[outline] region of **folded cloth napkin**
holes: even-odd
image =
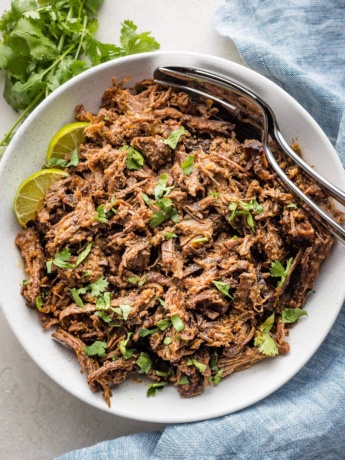
[[[105,442],[60,456],[58,460],[148,460],[175,459],[179,460],[276,459],[313,459],[332,460],[345,458],[345,351],[344,347],[345,329],[345,309],[343,308],[332,330],[318,351],[305,367],[291,380],[275,393],[258,403],[237,413],[207,421],[169,426],[162,432],[141,433]],[[217,31],[233,40],[247,65],[271,79],[282,87],[303,105],[319,123],[331,140],[345,164],[345,27],[345,3],[340,0],[287,0],[280,2],[273,0],[226,0],[218,9],[214,17],[214,23]]]

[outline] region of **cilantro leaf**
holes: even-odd
[[[85,353],[89,356],[94,356],[96,355],[104,359],[107,355],[105,351],[107,347],[107,343],[102,341],[95,341],[92,345],[88,346],[85,346],[84,349]]]
[[[232,213],[228,221],[233,221],[236,216],[245,215],[248,226],[250,227],[252,231],[255,231],[255,224],[252,212],[256,212],[257,214],[261,214],[264,210],[262,206],[255,200],[251,200],[248,204],[242,201],[234,202],[229,205],[229,209]]]
[[[147,397],[155,396],[157,390],[162,390],[163,388],[167,383],[168,382],[155,382],[157,383],[150,384],[148,387],[147,394],[146,392]]]
[[[73,299],[77,306],[83,309],[84,309],[84,305],[83,301],[80,297],[80,292],[78,292],[79,290],[75,288],[70,288],[69,291],[71,294]]]
[[[186,363],[188,367],[189,366],[193,365],[202,373],[207,369],[207,365],[204,364],[199,362],[195,359],[188,359]]]
[[[109,283],[107,279],[102,275],[96,282],[92,283],[87,286],[90,291],[92,296],[97,297],[101,295],[105,290],[108,287]]]
[[[74,268],[75,266],[67,262],[71,258],[71,254],[69,249],[68,247],[59,253],[55,253],[53,260],[54,265],[60,268],[65,269],[70,268]]]
[[[161,174],[160,178],[154,190],[154,194],[155,198],[156,201],[170,193],[174,188],[174,186],[171,186],[167,187],[167,183],[169,179],[168,175],[164,173],[162,174]]]
[[[111,318],[108,314],[101,310],[100,311],[96,311],[94,314],[97,316],[98,316],[106,323],[110,323],[112,319]]]
[[[140,328],[139,331],[139,336],[141,337],[145,337],[153,334],[159,331],[159,328],[157,327],[155,328],[150,329],[144,328]]]
[[[172,343],[172,339],[170,337],[166,337],[165,339],[164,337],[163,343],[166,345],[170,345]]]
[[[40,294],[36,299],[36,307],[39,311],[42,308],[43,304],[42,296]]]
[[[185,129],[182,125],[180,128],[170,133],[170,134],[167,139],[163,140],[164,144],[168,145],[174,150],[176,147],[180,139],[180,137],[186,133]]]
[[[136,276],[134,277],[129,277],[128,276],[127,281],[132,284],[137,284],[137,283],[139,279],[140,278]]]
[[[87,246],[79,255],[75,265],[77,267],[79,265],[86,259],[90,252],[92,247],[92,243],[91,243],[87,245]]]
[[[98,221],[102,223],[106,223],[107,222],[109,217],[110,217],[109,213],[105,211],[105,204],[102,204],[97,207],[97,214],[93,216],[94,220]]]
[[[220,292],[231,299],[233,299],[229,292],[230,286],[230,284],[224,282],[218,281],[213,280],[212,282]]]
[[[123,48],[125,54],[128,55],[152,51],[159,49],[159,45],[155,39],[150,36],[150,32],[137,33],[137,26],[133,22],[129,20],[125,20],[122,24],[120,41]]]
[[[279,260],[277,260],[271,264],[270,273],[272,277],[279,277],[281,278],[279,282],[278,283],[278,287],[282,286],[285,280],[288,275],[293,259],[292,257],[287,260],[286,268],[285,269]]]
[[[187,377],[188,376],[183,376],[185,377],[182,377],[178,383],[178,385],[185,385],[190,383]]]
[[[165,232],[164,234],[164,238],[169,239],[173,238],[177,238],[178,237],[175,233],[171,232]]]
[[[259,351],[264,355],[271,356],[278,355],[279,353],[277,346],[275,342],[272,338],[269,333],[274,323],[274,318],[275,316],[274,313],[259,327],[259,329],[256,333],[254,341],[254,346],[258,347]]]
[[[171,321],[173,326],[177,332],[180,332],[184,330],[184,324],[182,320],[181,319],[178,314],[176,314],[171,317]]]
[[[147,194],[143,193],[141,195],[143,200],[147,206],[150,206],[150,200]]]
[[[119,308],[112,308],[112,310],[120,315],[122,315],[124,320],[127,320],[132,309],[132,307],[128,305],[124,304],[120,304]]]
[[[139,367],[140,368],[139,373],[144,373],[148,374],[150,372],[152,365],[152,361],[147,353],[143,352],[141,352],[138,359],[137,359],[136,363]]]
[[[171,324],[171,320],[169,319],[164,319],[157,322],[156,325],[159,329],[163,331],[167,329]]]
[[[194,168],[194,156],[192,155],[188,155],[186,159],[181,165],[182,170],[185,175],[189,175],[192,171]]]
[[[204,243],[208,242],[208,238],[206,237],[202,237],[198,238],[193,238],[195,239],[191,240],[191,243],[198,244]]]
[[[132,357],[134,353],[134,349],[127,349],[127,345],[133,333],[131,332],[130,331],[127,335],[127,338],[122,340],[119,344],[119,348],[123,356],[126,360]]]
[[[219,383],[221,380],[223,372],[223,370],[219,370],[212,378],[212,381],[214,385],[220,384]]]
[[[286,208],[296,209],[297,207],[298,206],[294,203],[289,203],[291,204],[286,205]]]
[[[120,149],[123,150],[127,151],[126,163],[126,167],[131,170],[139,170],[144,164],[144,158],[141,153],[136,150],[132,147],[126,145]]]
[[[308,315],[306,311],[299,308],[286,308],[282,311],[281,322],[286,323],[292,323],[296,321],[302,316],[306,316]]]

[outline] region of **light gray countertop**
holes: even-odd
[[[55,383],[37,367],[15,337],[0,309],[0,458],[4,460],[43,460],[52,459],[65,452],[94,444],[98,442],[142,431],[162,430],[165,425],[133,421],[111,415],[89,406],[69,394]],[[150,31],[161,45],[161,50],[175,50],[192,51],[215,55],[242,63],[234,45],[227,39],[218,35],[212,26],[212,16],[221,0],[171,0],[167,2],[160,0],[125,0],[105,0],[99,15],[100,28],[98,36],[101,41],[112,43],[118,42],[120,23],[126,19],[132,19],[140,31]],[[1,97],[0,102],[0,138],[2,138],[17,116]],[[10,0],[1,0],[0,14],[10,7]],[[3,87],[3,75],[0,75],[0,86]]]

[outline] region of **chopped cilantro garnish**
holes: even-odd
[[[178,383],[178,385],[185,385],[190,383],[187,377],[185,376],[183,377],[182,377]]]
[[[52,158],[47,162],[45,166],[49,168],[52,167],[56,166],[60,166],[66,168],[73,166],[77,166],[79,162],[78,152],[76,147],[72,152],[70,157],[70,161],[68,163],[66,160],[59,158]]]
[[[136,276],[134,277],[129,277],[128,276],[127,281],[132,284],[137,284],[137,283],[139,279],[140,278]]]
[[[78,266],[86,259],[90,252],[92,247],[92,243],[91,243],[86,246],[86,247],[79,255],[76,262],[75,266],[77,267]]]
[[[94,315],[98,316],[106,323],[110,323],[112,319],[109,315],[102,310],[101,310],[94,312]]]
[[[212,196],[217,199],[221,194],[221,192],[219,191],[217,192],[209,192],[208,195],[211,196]]]
[[[84,349],[85,353],[89,356],[94,356],[96,355],[102,358],[106,357],[107,355],[105,351],[107,347],[107,343],[102,341],[95,341],[92,345],[88,346],[85,346]]]
[[[150,206],[150,200],[147,194],[143,193],[141,195],[143,200],[147,206]]]
[[[123,356],[126,360],[132,357],[134,353],[134,349],[127,349],[127,345],[133,333],[131,332],[130,331],[127,335],[127,338],[122,340],[119,344],[119,348]]]
[[[171,320],[169,319],[165,319],[158,321],[156,324],[159,329],[163,331],[167,329],[171,324]]]
[[[84,308],[84,305],[82,299],[81,299],[79,294],[80,294],[79,290],[75,288],[73,288],[69,289],[70,292],[74,301],[78,307],[83,308]]]
[[[165,337],[163,341],[164,345],[170,345],[172,343],[172,339],[169,337]]]
[[[136,363],[139,367],[140,368],[139,373],[144,373],[148,374],[150,372],[152,365],[152,361],[147,353],[143,352],[141,352],[139,357]]]
[[[209,365],[211,370],[213,371],[217,371],[219,370],[219,366],[218,366],[216,358],[213,355],[210,360],[210,361]]]
[[[189,366],[193,365],[202,373],[207,369],[207,365],[204,364],[199,362],[195,359],[188,359],[186,364]]]
[[[233,221],[236,216],[242,215],[246,215],[246,220],[248,225],[253,232],[255,229],[255,225],[253,216],[251,212],[255,212],[260,215],[263,211],[263,207],[255,200],[251,200],[248,204],[242,201],[234,202],[229,205],[229,209],[232,213],[228,221]]]
[[[165,232],[164,234],[164,238],[167,239],[176,238],[178,237],[175,233],[171,232]]]
[[[285,280],[288,275],[293,259],[292,257],[287,260],[286,268],[285,269],[279,260],[277,260],[271,264],[270,273],[272,277],[279,277],[281,278],[278,284],[279,287],[282,286]]]
[[[191,243],[198,244],[200,244],[208,242],[208,238],[206,237],[202,237],[198,238],[193,238],[195,239],[191,240]]]
[[[166,378],[170,376],[171,374],[172,376],[172,370],[171,368],[167,371],[163,371],[155,370],[155,374],[160,377],[166,377]]]
[[[290,208],[295,209],[297,208],[297,205],[295,203],[291,203],[287,205],[286,208]]]
[[[194,168],[194,156],[192,155],[188,155],[186,159],[181,165],[182,170],[185,175],[189,175],[192,171]]]
[[[127,320],[132,309],[131,305],[121,304],[120,303],[119,308],[112,308],[112,310],[120,315],[122,315],[124,320]]]
[[[43,304],[42,296],[40,294],[36,299],[36,306],[38,310],[42,308]]]
[[[164,174],[161,174],[160,178],[154,190],[155,201],[156,200],[160,200],[158,199],[164,197],[167,195],[174,189],[174,186],[171,186],[167,187],[167,183],[169,179],[167,175],[168,174],[162,173]]]
[[[229,292],[230,286],[230,284],[221,281],[217,281],[213,280],[212,282],[220,292],[231,299],[233,299]]]
[[[136,150],[132,147],[125,145],[119,150],[127,151],[126,163],[126,167],[131,170],[139,170],[144,164],[144,158],[141,154],[141,153]]]
[[[22,282],[23,286],[25,286],[31,283],[31,281],[29,280],[24,279]]]
[[[97,297],[103,293],[108,286],[109,284],[108,280],[102,275],[97,281],[88,285],[88,289],[91,291],[91,295]]]
[[[306,311],[299,308],[286,308],[282,311],[281,322],[286,323],[292,323],[296,321],[302,316],[306,316],[308,315]]]
[[[183,126],[180,127],[180,128],[175,131],[171,132],[167,139],[163,140],[164,144],[168,145],[173,149],[175,149],[179,141],[181,136],[185,134],[186,132]]]
[[[184,330],[184,324],[182,320],[181,319],[178,314],[176,314],[171,317],[171,321],[173,326],[177,332],[180,332]]]
[[[105,310],[110,308],[111,292],[103,292],[105,293],[101,294],[97,297],[96,304],[96,309],[99,310]]]
[[[52,261],[54,264],[56,266],[63,269],[71,268],[75,268],[75,265],[73,265],[67,262],[71,258],[71,254],[69,249],[67,246],[64,250],[59,253],[55,253],[54,257]]]
[[[105,204],[100,204],[97,208],[97,214],[93,216],[94,220],[101,222],[99,223],[106,223],[111,215],[112,214],[106,211],[105,210]]]
[[[155,328],[150,329],[144,328],[140,328],[139,331],[139,336],[141,337],[145,337],[149,335],[151,335],[159,331],[159,328],[157,327]]]
[[[278,355],[279,353],[277,346],[273,339],[271,337],[269,333],[274,323],[274,318],[275,316],[274,313],[259,327],[259,329],[256,333],[254,341],[254,346],[258,347],[259,351],[265,355],[270,356]]]
[[[166,304],[164,300],[158,297],[155,299],[165,308],[166,308]]]
[[[148,387],[147,393],[147,397],[155,396],[157,390],[162,390],[163,388],[167,383],[168,382],[155,382],[157,383],[150,384]]]
[[[220,381],[222,377],[223,371],[224,370],[220,370],[212,377],[212,381],[214,385],[217,385]]]

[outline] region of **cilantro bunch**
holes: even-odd
[[[12,0],[11,9],[3,14],[0,20],[0,30],[2,37],[0,44],[0,69],[5,71],[4,97],[15,111],[23,111],[0,143],[0,155],[13,137],[15,127],[47,96],[65,82],[92,66],[126,55],[157,50],[159,45],[149,32],[137,33],[137,27],[132,21],[126,20],[122,23],[120,41],[120,45],[102,43],[96,39],[95,34],[98,28],[97,12],[104,0]]]

